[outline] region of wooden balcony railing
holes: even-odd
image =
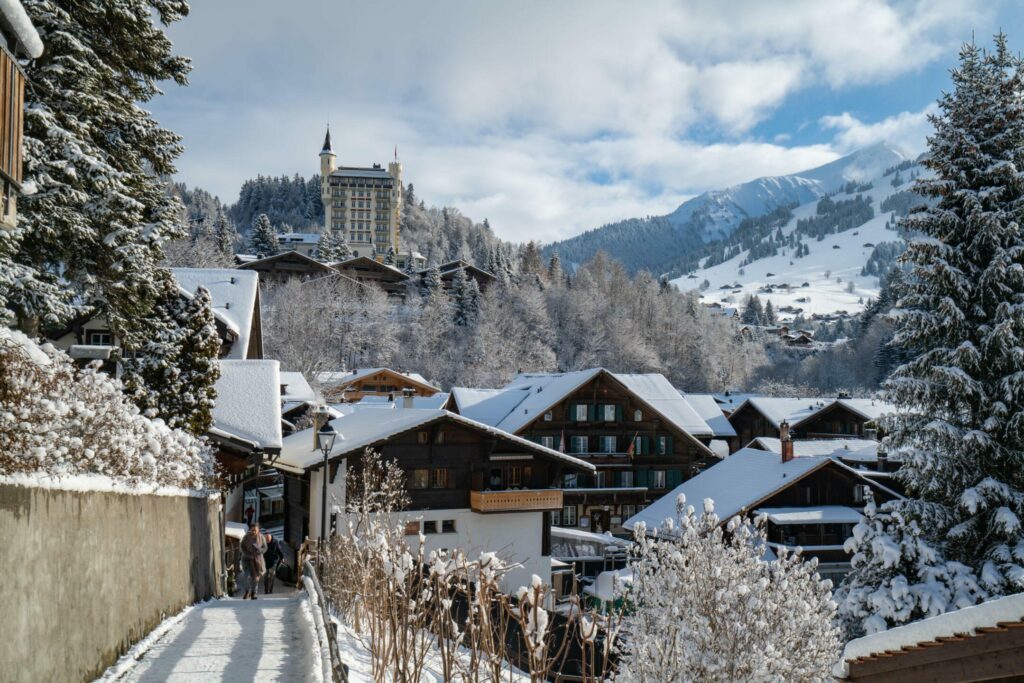
[[[536,511],[558,510],[562,508],[563,492],[557,489],[529,490],[470,491],[470,506],[473,511],[482,513],[495,512]]]

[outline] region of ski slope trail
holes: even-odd
[[[246,682],[253,681],[310,681],[316,679],[319,663],[314,634],[302,614],[301,593],[292,593],[280,595],[260,595],[257,600],[223,599],[198,606],[160,638],[119,681],[194,683],[200,681]]]

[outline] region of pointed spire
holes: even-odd
[[[330,136],[329,123],[324,141],[323,147],[320,154],[329,153],[333,154],[333,150]]]

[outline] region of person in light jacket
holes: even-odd
[[[243,572],[247,581],[247,589],[242,599],[256,599],[259,582],[266,570],[264,556],[267,546],[258,524],[252,524],[248,532],[244,537],[240,545]]]

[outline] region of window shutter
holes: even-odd
[[[572,421],[577,421],[576,404],[574,403],[569,403],[568,405],[569,415],[569,419]]]
[[[682,483],[682,474],[680,470],[675,469],[667,470],[666,480],[667,478],[667,489],[673,489]]]
[[[648,470],[639,470],[635,472],[635,476],[636,486],[641,487],[646,487],[648,484]]]
[[[616,422],[623,422],[623,409],[621,405],[615,405],[615,418]]]
[[[674,453],[673,436],[671,435],[667,435],[666,440],[666,450],[668,455],[672,455]]]
[[[588,421],[593,422],[597,420],[596,410],[597,406],[594,404],[588,404],[587,407]]]
[[[645,455],[649,455],[651,452],[650,436],[641,436],[641,445],[640,450],[641,454]]]

